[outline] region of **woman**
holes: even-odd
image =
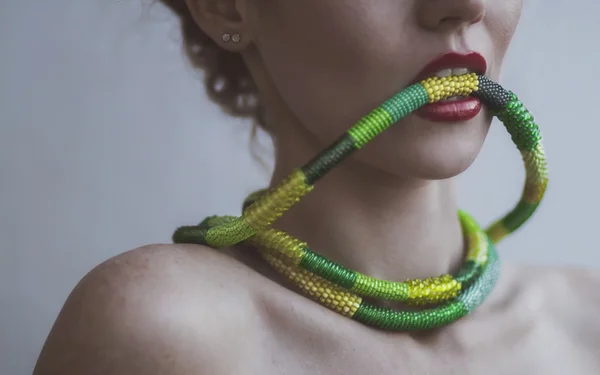
[[[124,253],[96,267],[76,286],[55,323],[37,364],[34,374],[211,374],[598,374],[600,370],[600,324],[595,316],[600,304],[599,277],[587,271],[522,267],[502,263],[499,279],[468,317],[434,321],[422,330],[385,330],[349,318],[343,307],[337,313],[303,296],[303,285],[291,282],[268,254],[253,247],[232,246],[218,250],[195,244],[152,245]],[[429,76],[450,77],[472,73],[497,81],[504,56],[520,16],[521,0],[488,1],[482,0],[344,0],[330,1],[182,0],[163,0],[180,16],[191,61],[205,69],[212,98],[234,115],[251,116],[272,135],[277,149],[272,187],[329,145],[365,114],[403,88]],[[455,273],[462,267],[466,245],[463,216],[458,217],[452,178],[465,170],[478,154],[491,124],[491,112],[478,98],[462,97],[428,105],[406,117],[329,172],[306,197],[277,220],[274,226],[310,244],[315,253],[360,274],[393,281]],[[364,297],[373,309],[392,309],[419,312],[422,307],[408,307],[400,297],[393,301]],[[443,290],[436,298],[452,300],[461,290],[449,296]]]

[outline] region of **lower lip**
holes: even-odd
[[[425,105],[416,111],[414,113],[418,116],[427,120],[438,122],[457,122],[470,120],[477,116],[481,110],[481,102],[478,98],[468,97],[467,98],[451,101],[438,102]]]

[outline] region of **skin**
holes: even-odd
[[[591,271],[503,265],[501,279],[486,302],[468,317],[440,330],[414,334],[377,331],[338,315],[303,297],[262,262],[252,249],[239,248],[215,250],[195,245],[154,245],[126,252],[96,267],[75,288],[58,317],[36,365],[34,375],[127,374],[483,374],[600,374],[600,324],[595,313],[600,307],[600,277]],[[272,0],[188,0],[188,6],[199,26],[224,47],[242,53],[266,103],[277,152],[273,184],[317,153],[365,113],[411,82],[424,65],[443,52],[476,50],[487,59],[489,77],[497,81],[504,56],[519,19],[521,0],[382,0],[294,1]],[[484,110],[473,120],[457,123],[434,123],[410,116],[328,175],[315,190],[278,222],[276,226],[304,239],[316,251],[351,268],[376,277],[395,280],[436,275],[455,271],[462,261],[464,245],[456,214],[453,177],[465,170],[477,156],[489,129],[490,115]],[[219,37],[224,31],[241,33],[243,42],[223,44]]]

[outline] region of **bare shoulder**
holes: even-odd
[[[522,311],[535,312],[538,317],[552,322],[555,327],[563,332],[575,342],[589,345],[596,350],[600,350],[600,320],[596,317],[600,307],[600,271],[596,270],[571,267],[551,267],[517,266],[510,271],[510,284],[514,295],[515,307]]]
[[[67,300],[52,329],[38,361],[34,375],[59,374],[68,375],[91,374],[199,374],[234,373],[231,361],[223,361],[221,356],[243,355],[239,337],[252,337],[255,325],[247,323],[256,302],[249,290],[257,290],[250,285],[256,277],[251,269],[234,259],[209,248],[193,245],[152,245],[129,251],[106,261],[93,269],[76,286]]]
[[[572,311],[568,305],[573,304],[580,306],[587,306],[600,307],[600,293],[597,292],[600,287],[600,270],[571,267],[524,266],[513,267],[514,282],[520,284],[526,290],[543,295],[545,301],[556,301],[552,304],[556,309],[556,311]]]

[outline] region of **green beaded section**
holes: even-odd
[[[514,209],[494,224],[487,230],[494,241],[498,241],[507,235],[514,232],[530,219],[537,209],[544,194],[548,180],[546,161],[541,144],[541,136],[539,128],[530,112],[526,109],[521,101],[511,92],[507,92],[508,100],[503,108],[494,113],[505,126],[517,148],[521,151],[525,163],[526,173],[526,182],[522,198]]]
[[[352,288],[357,278],[357,273],[331,261],[313,252],[308,248],[304,248],[304,254],[300,262],[299,266],[341,287],[348,289]]]
[[[234,221],[239,217],[233,216],[218,216],[214,215],[206,218],[197,226],[200,228],[204,228],[208,229],[229,223]]]
[[[495,114],[504,125],[511,136],[512,140],[520,151],[532,151],[541,140],[541,134],[539,128],[530,112],[526,109],[521,101],[514,94],[510,93],[511,99],[502,110],[496,112]]]
[[[207,245],[206,239],[206,235],[207,229],[196,226],[181,226],[175,230],[172,236],[173,243],[187,243],[194,244]]]
[[[490,245],[487,237],[473,217],[460,209],[459,216],[464,235],[474,243],[469,243],[469,250],[466,261],[456,277],[445,275],[424,280],[408,280],[404,282],[382,280],[365,275],[347,268],[320,255],[315,253],[309,248],[305,246],[299,265],[302,268],[338,286],[365,297],[369,297],[420,304],[424,304],[446,300],[453,299],[458,291],[469,286],[479,276],[487,260],[488,249]],[[486,241],[480,241],[478,234],[485,237]],[[469,259],[472,255],[475,259]]]
[[[239,217],[227,223],[210,228],[206,233],[205,238],[206,243],[213,247],[219,248],[227,246],[238,238],[248,238],[252,236],[256,233],[255,230],[246,223],[243,217]]]
[[[313,185],[334,167],[337,165],[356,150],[353,139],[347,134],[345,134],[333,144],[304,166],[302,170],[306,177],[306,184]]]
[[[350,129],[348,131],[349,136],[353,139],[354,145],[357,149],[361,148],[394,123],[392,115],[382,108],[380,107],[374,110],[364,117],[354,126]]]
[[[417,312],[409,311],[397,311],[386,308],[376,306],[363,302],[354,315],[352,319],[356,320],[360,322],[380,329],[398,331],[411,331],[431,329],[445,326],[465,316],[468,312],[463,303],[452,303],[436,308]]]
[[[514,209],[502,219],[502,223],[509,233],[511,233],[515,231],[525,223],[534,213],[539,205],[539,203],[531,203],[520,201]]]
[[[455,277],[455,280],[462,284],[466,284],[470,280],[472,280],[479,275],[483,268],[484,264],[479,264],[472,260],[468,260],[463,266],[459,272]]]
[[[235,216],[212,216],[205,218],[198,226],[184,226],[177,229],[172,236],[173,243],[192,243],[204,245],[208,245],[210,243],[207,239],[207,235],[209,231],[214,230],[213,228],[222,228],[228,224],[239,219]]]
[[[318,255],[298,244],[291,250],[299,267],[295,272],[306,272],[321,276],[322,280],[368,296],[406,301],[413,299],[437,302],[448,299],[442,294],[458,284],[463,288],[448,301],[428,310],[400,312],[371,305],[354,295],[353,305],[343,305],[350,310],[341,310],[337,302],[328,300],[336,311],[347,315],[351,311],[354,319],[375,327],[396,330],[420,330],[444,326],[470,313],[482,303],[497,281],[500,270],[498,258],[493,243],[519,228],[532,216],[544,194],[547,183],[546,162],[539,129],[532,116],[515,95],[483,76],[478,75],[476,83],[472,77],[455,77],[442,83],[468,82],[469,89],[462,94],[477,96],[488,106],[505,126],[515,144],[523,155],[527,173],[526,185],[520,202],[511,212],[487,230],[487,238],[479,237],[477,243],[486,243],[487,254],[478,252],[477,247],[470,248],[466,261],[457,275],[423,280],[412,280],[402,283],[375,279],[345,268]],[[250,198],[264,205],[264,209],[255,210],[256,217],[210,217],[197,226],[180,227],[172,236],[175,243],[200,243],[218,247],[233,245],[253,236],[267,228],[253,229],[256,220],[273,217],[269,225],[302,196],[295,189],[305,194],[313,184],[347,157],[404,117],[431,101],[450,96],[454,89],[448,90],[440,84],[431,86],[431,98],[423,84],[418,83],[411,86],[398,93],[364,117],[333,144],[318,155],[302,169],[303,177],[302,184],[275,188],[282,194],[275,199],[271,196],[266,198],[255,195]],[[271,238],[275,243],[270,245],[286,245],[290,241]],[[448,279],[454,284],[443,284]],[[470,236],[469,243],[476,243]]]
[[[428,102],[428,97],[425,89],[422,85],[417,83],[396,94],[385,102],[379,107],[372,111],[364,117],[347,132],[352,138],[357,149],[361,148],[392,125],[404,117]]]
[[[501,269],[498,255],[490,239],[489,241],[490,245],[490,251],[488,254],[489,262],[479,279],[475,281],[468,291],[457,298],[457,303],[462,303],[465,307],[468,313],[472,312],[483,303],[494,287],[499,279]]]
[[[383,280],[381,280],[358,273],[355,282],[350,291],[363,296],[379,298],[385,300],[391,300],[406,301],[410,295],[410,288],[408,284]]]
[[[546,161],[541,142],[540,132],[532,116],[515,95],[483,76],[477,75],[477,89],[469,94],[479,97],[492,109],[501,108],[494,113],[504,124],[510,134],[513,141],[526,158],[526,166],[528,177],[524,199],[530,202],[533,198],[539,203],[544,194],[547,181]],[[408,87],[383,103],[348,130],[346,134],[302,169],[309,187],[321,178],[332,168],[357,149],[361,148],[378,135],[405,116],[424,105],[430,100],[426,88],[419,82]],[[254,235],[256,231],[241,217],[210,228],[201,228],[197,226],[184,226],[177,229],[173,235],[173,242],[178,243],[194,243],[209,244],[214,247],[223,247],[236,244]],[[494,241],[498,241],[521,225],[532,215],[538,204],[521,202],[511,213],[488,229],[488,233],[493,236]],[[279,207],[280,202],[269,206],[270,214],[276,214],[275,219],[290,207],[285,206]],[[526,153],[535,153],[534,158]]]
[[[300,267],[334,284],[363,296],[402,301],[419,304],[426,304],[455,298],[459,290],[467,287],[480,275],[482,267],[487,260],[487,256],[478,256],[477,254],[487,254],[490,241],[485,241],[486,246],[470,248],[467,256],[476,258],[466,260],[463,266],[455,278],[449,275],[423,280],[410,280],[403,282],[381,280],[358,273],[315,253],[309,247],[304,247],[299,262]],[[198,231],[203,231],[202,237],[193,231],[186,231],[184,235],[191,233],[196,236],[195,239],[201,238],[208,243],[209,239],[203,239],[215,229],[221,231],[229,225],[237,223],[238,219],[233,216],[210,216],[197,226],[192,228]],[[477,247],[480,243],[474,235],[482,231],[473,217],[461,210],[458,213],[465,236],[474,242],[468,245]],[[260,197],[261,192],[255,192],[249,196],[244,206]]]
[[[445,326],[469,314],[484,301],[491,291],[499,278],[500,268],[497,253],[492,245],[489,249],[489,261],[480,278],[476,281],[454,301],[445,304],[438,307],[419,311],[398,311],[388,308],[375,306],[363,301],[352,318],[360,322],[380,329],[398,331],[412,331],[432,329]]]
[[[429,97],[425,88],[419,83],[410,86],[401,92],[384,102],[380,107],[390,114],[394,123],[411,113],[420,107],[428,103]]]

